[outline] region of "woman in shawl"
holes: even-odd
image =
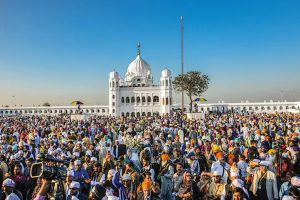
[[[193,183],[193,178],[191,172],[187,171],[183,173],[183,181],[180,187],[179,188],[178,192],[177,199],[188,200],[194,200],[198,199],[197,194],[199,194],[199,191],[198,193],[197,188],[194,182]]]

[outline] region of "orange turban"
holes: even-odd
[[[167,154],[163,154],[161,157],[162,161],[166,161],[170,159],[169,155]]]
[[[217,153],[216,154],[216,158],[219,159],[219,158],[223,157],[224,153],[223,155],[223,152],[219,152]]]
[[[234,154],[230,153],[228,156],[228,160],[232,160],[236,158],[235,157]]]
[[[150,181],[143,181],[142,184],[142,189],[145,190],[150,190],[152,187],[152,182]]]
[[[294,137],[297,137],[298,135],[299,134],[295,132],[291,135]]]
[[[261,132],[258,128],[255,132],[256,134],[260,134]]]

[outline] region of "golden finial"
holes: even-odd
[[[139,41],[138,43],[137,45],[138,53],[139,57],[140,55],[140,50],[141,46]]]

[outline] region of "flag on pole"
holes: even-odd
[[[199,97],[193,100],[196,102],[196,101],[201,102],[206,102],[207,100],[205,98]]]

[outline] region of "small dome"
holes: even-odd
[[[163,70],[161,74],[162,77],[167,77],[171,76],[171,71],[170,70],[166,68],[166,69]]]
[[[109,77],[112,78],[119,78],[119,76],[118,72],[114,71],[112,71],[111,73],[110,71]]]

